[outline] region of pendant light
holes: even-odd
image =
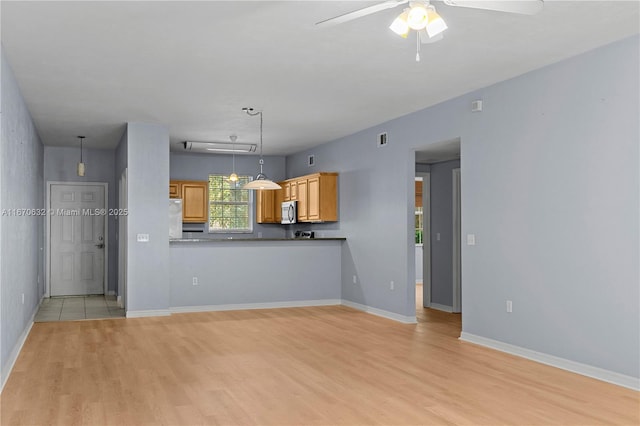
[[[78,139],[80,139],[80,161],[77,165],[77,175],[81,177],[85,177],[85,165],[83,162],[83,157],[82,152],[83,142],[84,136],[78,136]]]
[[[234,189],[236,185],[238,180],[238,176],[235,171],[235,143],[237,139],[237,135],[232,135],[231,134],[230,139],[232,143],[232,172],[230,176],[229,177],[229,182],[230,180]]]
[[[272,190],[281,189],[281,186],[267,178],[267,177],[263,172],[263,166],[264,162],[263,157],[263,115],[262,111],[254,112],[253,108],[246,107],[241,109],[250,116],[260,115],[260,158],[259,162],[260,168],[260,172],[256,175],[255,179],[244,185],[241,189],[254,190]]]

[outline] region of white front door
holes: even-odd
[[[104,294],[105,232],[105,187],[97,185],[51,184],[50,197],[50,261],[51,269],[50,296]]]

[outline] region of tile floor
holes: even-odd
[[[99,296],[81,296],[45,298],[43,301],[35,318],[35,322],[67,321],[74,320],[117,318],[125,318],[125,310],[118,307],[115,296]]]

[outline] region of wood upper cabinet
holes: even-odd
[[[415,181],[415,207],[422,207],[423,203],[423,181]]]
[[[308,199],[307,184],[308,180],[305,178],[296,180],[297,199],[297,221],[308,221]]]
[[[281,202],[283,201],[284,189],[279,190],[256,190],[256,223],[281,223]]]
[[[305,222],[322,222],[337,221],[337,173],[317,173],[310,175],[304,176],[297,179],[297,197],[298,221]]]
[[[175,181],[171,181],[169,185],[169,197],[172,198],[180,198],[181,194],[180,193],[180,185],[179,183]]]
[[[170,181],[169,188],[169,192],[170,198],[181,198],[183,210],[183,223],[203,223],[208,222],[208,181]]]
[[[278,183],[282,188],[280,191],[282,195],[282,201],[290,201],[291,199],[291,182],[289,181],[284,181],[282,182],[278,182]]]
[[[337,173],[328,173],[324,172],[299,177],[277,183],[283,188],[279,190],[256,190],[256,223],[281,223],[281,202],[286,201],[297,201],[297,222],[322,222],[337,221]]]
[[[290,197],[288,201],[293,201],[298,200],[298,182],[296,181],[288,181],[290,190],[289,191]]]

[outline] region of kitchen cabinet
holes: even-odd
[[[300,177],[296,179],[297,193],[298,222],[324,222],[337,221],[337,173],[329,173],[323,172]]]
[[[171,181],[169,185],[169,197],[172,198],[180,198],[181,194],[180,193],[180,186],[179,182]]]
[[[297,202],[297,220],[301,222],[308,221],[308,205],[307,188],[307,184],[308,180],[305,178],[296,180]]]
[[[423,203],[423,181],[415,181],[415,207],[422,207]]]
[[[169,192],[170,198],[181,198],[183,210],[183,223],[203,223],[208,222],[208,181],[170,181],[169,186]]]
[[[281,204],[283,200],[284,193],[284,189],[280,190],[256,190],[256,223],[281,223]]]
[[[281,192],[282,194],[282,201],[291,201],[291,181],[284,181],[278,183],[282,188]]]

